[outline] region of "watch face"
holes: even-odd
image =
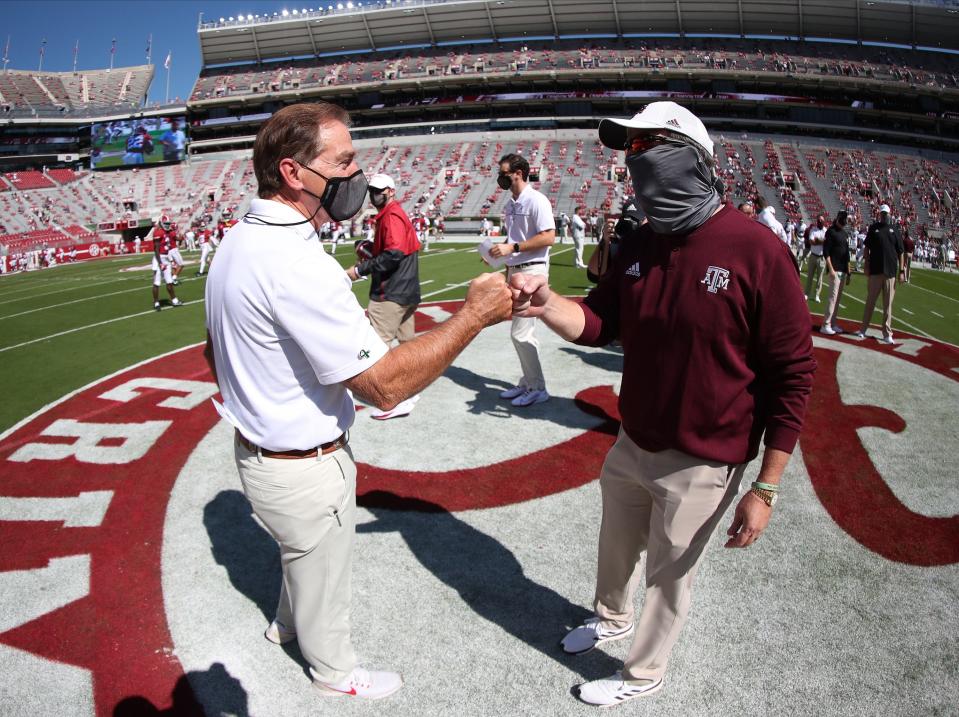
[[[776,503],[778,498],[778,494],[776,493],[772,493],[770,503],[769,502],[770,507],[774,506]]]

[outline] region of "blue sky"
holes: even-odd
[[[166,71],[162,66],[168,52],[172,52],[170,76],[170,98],[187,98],[201,66],[196,29],[200,12],[206,18],[278,12],[285,8],[304,7],[303,0],[284,2],[257,0],[168,0],[161,2],[142,0],[6,0],[0,3],[0,56],[10,36],[8,69],[36,70],[39,64],[41,43],[46,40],[43,64],[44,71],[71,71],[73,66],[73,49],[79,40],[78,69],[109,68],[112,39],[117,39],[114,66],[145,65],[148,36],[152,33],[152,60],[157,70],[148,96],[151,102],[164,100],[166,91]]]

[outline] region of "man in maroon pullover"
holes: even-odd
[[[614,265],[580,305],[551,292],[545,276],[513,276],[514,315],[539,317],[563,338],[583,345],[602,346],[618,338],[625,356],[619,405],[622,421],[619,437],[607,457],[600,478],[603,507],[594,608],[597,616],[571,631],[561,642],[566,653],[582,654],[605,642],[635,636],[621,673],[580,685],[578,695],[584,702],[607,706],[660,690],[669,656],[685,622],[691,600],[691,584],[705,548],[718,522],[737,496],[746,464],[758,455],[761,437],[766,445],[758,479],[737,503],[726,546],[745,548],[755,542],[769,523],[781,476],[801,430],[814,372],[810,318],[795,263],[788,248],[761,225],[721,201],[722,186],[713,168],[713,144],[700,120],[675,102],[655,102],[629,120],[602,120],[598,134],[604,145],[624,152],[638,201],[649,221],[622,242]],[[646,601],[635,625],[633,599],[641,576],[637,564],[646,550]]]

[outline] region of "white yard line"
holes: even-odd
[[[937,340],[939,340],[915,326],[901,319],[894,316],[893,320],[905,326],[918,334],[928,338]],[[865,301],[855,296],[848,294],[844,295],[864,305]]]
[[[916,289],[930,293],[953,302],[959,303],[959,299],[957,299],[926,288],[910,283],[909,286]]]
[[[444,293],[457,288],[460,288],[469,284],[471,280],[463,282],[456,284],[448,284],[445,288],[436,290],[432,292],[422,295],[420,299],[425,299],[439,294]]]
[[[124,281],[142,280],[142,276],[136,277],[123,277],[100,282],[87,284],[84,286],[73,286],[43,293],[20,297],[12,299],[0,300],[0,305],[47,296],[68,291],[74,291],[83,288],[98,286]]]
[[[932,314],[940,318],[945,318],[944,315],[941,314],[935,311],[931,311]]]
[[[436,280],[430,279],[427,280],[423,281],[420,282],[420,286],[423,286],[432,283]]]
[[[146,293],[146,287],[137,287],[137,288],[118,291],[74,300],[57,304],[36,308],[10,315],[0,316],[0,321],[25,315],[45,310],[53,309],[84,302],[127,293],[138,292],[142,292]]]
[[[70,329],[46,336],[17,344],[0,348],[0,353],[48,340],[73,333],[133,318],[157,313],[152,308],[151,310],[140,312]],[[199,303],[203,303],[205,299],[198,299],[193,301],[184,302],[182,306],[188,306]]]
[[[902,311],[910,315],[914,315],[914,312],[911,311],[905,308],[902,308]]]

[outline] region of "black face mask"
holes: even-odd
[[[370,188],[369,193],[370,201],[373,206],[378,209],[382,209],[386,204],[388,200],[388,197],[385,190],[378,190],[374,188]]]
[[[367,193],[368,183],[362,170],[358,170],[350,176],[328,178],[311,168],[301,164],[300,166],[325,180],[327,184],[322,196],[317,196],[304,188],[304,192],[319,200],[321,206],[327,213],[332,221],[339,222],[352,218],[361,208]]]
[[[509,175],[507,174],[500,173],[497,179],[497,183],[500,188],[504,190],[508,190],[511,189],[512,181]]]

